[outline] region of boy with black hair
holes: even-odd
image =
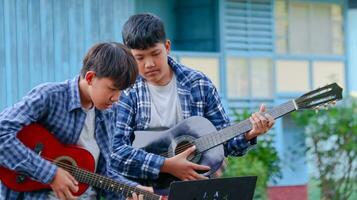
[[[113,138],[113,150],[111,166],[114,170],[123,175],[131,178],[148,179],[157,179],[160,172],[169,173],[182,180],[193,180],[207,178],[194,170],[208,170],[210,167],[194,164],[186,159],[196,148],[192,147],[182,153],[170,158],[166,158],[131,147],[135,131],[161,127],[172,127],[182,120],[192,116],[201,116],[206,118],[219,130],[230,125],[229,118],[225,112],[216,89],[208,77],[202,73],[194,70],[174,61],[169,55],[171,48],[171,43],[166,37],[163,23],[160,18],[151,13],[134,15],[130,17],[123,27],[122,35],[124,44],[130,48],[138,65],[140,74],[133,87],[123,92],[118,103],[115,107],[118,114],[116,123],[117,129]],[[262,105],[259,111],[253,114],[250,118],[253,127],[251,131],[236,137],[224,144],[225,155],[241,156],[245,154],[250,147],[256,144],[256,137],[268,131],[274,125],[274,119],[269,115],[263,115],[266,106]]]
[[[130,51],[122,44],[112,42],[96,44],[92,47],[85,56],[80,74],[73,79],[58,83],[47,83],[39,85],[32,90],[19,102],[0,113],[0,165],[15,171],[20,171],[43,183],[50,184],[52,191],[48,190],[20,193],[11,190],[4,185],[0,184],[0,199],[74,199],[72,192],[78,191],[78,183],[70,173],[41,157],[25,146],[17,139],[16,135],[23,127],[35,122],[40,124],[52,133],[62,144],[77,144],[88,150],[95,157],[96,172],[105,176],[109,176],[110,146],[110,135],[114,127],[112,122],[113,112],[106,109],[111,107],[118,100],[121,90],[126,89],[134,83],[138,73],[137,65]],[[111,199],[120,197],[113,194],[90,187],[79,199],[98,199],[102,196]],[[127,180],[118,176],[121,181],[131,185],[137,185]]]

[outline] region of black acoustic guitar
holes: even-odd
[[[213,176],[216,171],[221,168],[224,158],[224,150],[222,144],[239,135],[247,132],[252,129],[252,125],[248,119],[221,130],[217,131],[214,125],[208,120],[202,117],[196,116],[185,119],[174,127],[164,131],[143,131],[135,132],[135,139],[132,145],[137,148],[141,148],[148,152],[167,157],[172,157],[184,151],[195,144],[196,148],[196,152],[187,159],[198,164],[210,166],[211,170],[203,173],[206,176]],[[320,107],[336,101],[342,99],[342,88],[334,83],[309,92],[296,99],[291,100],[276,107],[266,112],[276,119],[296,110],[309,109],[317,109]],[[165,194],[171,182],[178,179],[168,174],[161,173],[158,180],[156,180],[150,184],[155,190]]]

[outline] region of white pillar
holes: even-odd
[[[348,18],[348,36],[347,40],[348,56],[348,79],[349,83],[348,83],[351,93],[353,93],[355,97],[356,95],[357,97],[357,77],[356,79],[357,73],[357,9],[350,9],[347,14]]]

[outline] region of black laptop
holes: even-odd
[[[170,188],[169,196],[168,200],[252,200],[256,184],[257,178],[256,176],[246,176],[248,177],[243,177],[221,178],[204,180],[188,181],[179,181],[171,183]]]

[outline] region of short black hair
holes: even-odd
[[[123,41],[125,45],[132,49],[139,49],[143,50],[155,46],[158,42],[165,43],[166,37],[164,25],[161,19],[157,16],[151,13],[140,13],[142,14],[137,14],[130,17],[126,22],[123,27],[122,31],[122,35]]]
[[[83,60],[83,65],[81,71],[81,75],[83,79],[88,71],[93,71],[96,73],[96,77],[101,78],[109,78],[114,81],[116,88],[122,90],[127,88],[134,84],[136,79],[138,75],[138,69],[137,64],[133,56],[128,48],[124,45],[119,43],[113,42],[105,42],[96,44],[90,48]]]

